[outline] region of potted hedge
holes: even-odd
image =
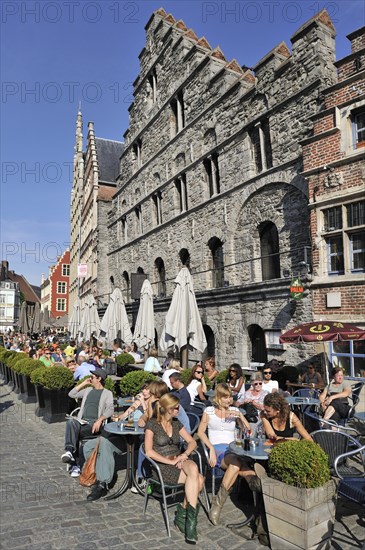
[[[10,357],[12,357],[14,352],[9,351],[5,348],[1,348],[0,353],[0,359],[2,366],[2,371],[5,383],[7,384],[11,381],[10,374],[10,367],[9,367],[7,362]]]
[[[15,394],[19,394],[23,392],[22,381],[19,376],[19,370],[18,363],[25,358],[29,358],[26,354],[19,352],[12,352],[12,356],[7,359],[7,363],[10,367],[11,371],[11,377],[14,384],[13,390]]]
[[[287,440],[276,444],[271,451],[268,462],[268,470],[269,476],[261,476],[262,488],[271,546],[272,550],[282,550],[283,547],[300,549],[321,548],[329,544],[332,535],[335,515],[335,483],[331,479],[328,455],[315,442],[304,440]]]
[[[49,423],[59,422],[65,420],[65,415],[71,412],[73,403],[68,394],[74,383],[73,373],[65,367],[61,366],[56,366],[52,367],[46,367],[46,370],[42,374],[42,381],[44,402],[45,408],[43,416],[43,420]]]
[[[135,396],[141,391],[142,387],[146,382],[156,380],[157,378],[155,375],[149,372],[141,371],[133,371],[128,373],[121,379],[120,384],[120,392],[122,397],[127,396]]]
[[[133,371],[133,367],[129,367],[129,365],[131,365],[135,364],[135,360],[134,357],[127,353],[123,352],[116,357],[117,369],[117,375],[121,377],[125,375],[129,372]]]
[[[36,395],[37,405],[35,412],[36,416],[40,417],[44,415],[45,409],[45,404],[43,390],[43,379],[44,373],[50,368],[45,366],[42,362],[39,362],[43,364],[31,372],[30,378],[30,382],[34,385]]]
[[[22,360],[19,364],[20,369],[19,374],[22,379],[22,383],[24,391],[20,396],[24,403],[35,403],[37,400],[35,388],[35,385],[31,382],[30,377],[31,373],[36,369],[44,366],[41,361],[29,358]]]

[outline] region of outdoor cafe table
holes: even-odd
[[[104,427],[105,430],[111,433],[125,438],[127,446],[127,456],[126,475],[123,483],[118,491],[107,497],[105,497],[105,500],[111,500],[117,498],[126,492],[131,487],[135,486],[141,495],[145,494],[140,489],[136,481],[134,463],[134,454],[136,437],[139,436],[144,435],[144,428],[138,427],[137,422],[134,422],[134,430],[124,429],[124,423],[118,422],[112,422],[106,424]]]
[[[291,405],[297,405],[295,406],[304,405],[314,405],[319,406],[320,402],[319,399],[315,398],[306,397],[292,396],[286,396],[285,398],[287,402]]]
[[[242,440],[242,447],[235,444],[235,442],[230,443],[229,447],[229,451],[238,456],[245,458],[250,458],[256,461],[261,460],[268,460],[272,445],[266,446],[262,440],[257,443],[255,447],[250,444],[250,450],[244,450],[243,445],[244,442]],[[230,524],[226,527],[233,528],[239,528],[249,524],[255,519],[255,512],[242,522],[235,524]],[[253,491],[254,499],[254,504],[256,509],[256,495]]]

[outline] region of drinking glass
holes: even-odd
[[[130,412],[128,415],[127,425],[129,426],[133,426],[134,424],[134,412]]]
[[[235,429],[235,445],[238,447],[242,447],[242,432],[241,428],[237,427]]]

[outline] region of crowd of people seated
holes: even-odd
[[[261,371],[252,373],[248,383],[240,365],[236,363],[229,365],[225,382],[216,383],[219,373],[213,356],[193,366],[186,384],[182,365],[170,351],[163,365],[159,363],[157,350],[151,350],[148,358],[144,365],[144,370],[156,374],[157,379],[144,384],[128,408],[115,414],[113,393],[104,387],[107,374],[103,367],[107,355],[102,348],[84,343],[78,346],[73,340],[62,350],[58,342],[45,341],[35,346],[14,341],[8,349],[25,352],[38,359],[46,366],[61,365],[72,370],[76,384],[69,393],[70,398],[81,400],[78,416],[66,419],[64,451],[60,459],[70,466],[69,470],[71,477],[78,477],[83,465],[98,443],[96,466],[96,481],[87,497],[87,501],[95,501],[106,496],[115,477],[115,456],[125,452],[124,438],[106,431],[103,426],[107,420],[124,421],[132,414],[135,422],[146,430],[143,439],[145,455],[158,463],[165,483],[182,483],[185,487],[185,498],[177,508],[174,521],[177,529],[183,533],[187,542],[196,543],[197,537],[198,497],[205,481],[191,457],[197,446],[197,438],[207,448],[207,462],[211,468],[219,468],[224,472],[218,494],[213,497],[209,518],[213,525],[218,525],[223,507],[237,478],[244,479],[251,491],[260,492],[261,486],[250,461],[231,452],[229,446],[234,440],[237,427],[253,435],[261,430],[271,442],[289,439],[312,439],[299,418],[291,409],[285,398],[285,392],[272,377],[274,370],[272,362],[266,363]],[[342,368],[334,368],[327,386],[313,364],[309,363],[306,371],[297,381],[310,388],[324,388],[319,397],[323,418],[337,421],[347,416],[350,407],[351,383],[345,379]],[[136,362],[143,362],[143,356],[135,345],[123,347],[115,340],[112,352],[114,358],[124,351],[131,354]],[[197,436],[192,438],[188,413],[194,412],[200,419]],[[139,482],[143,488],[143,455],[140,451],[138,465]],[[208,394],[205,377],[215,386],[214,395]]]

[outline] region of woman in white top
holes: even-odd
[[[204,394],[207,390],[206,385],[204,379],[204,373],[203,368],[200,363],[197,363],[192,369],[191,373],[190,378],[186,387],[189,392],[191,399],[191,404],[194,404],[195,399],[199,399],[200,401],[205,402],[206,398]]]
[[[150,352],[149,356],[145,363],[144,367],[144,371],[150,372],[153,373],[158,374],[162,369],[157,359],[158,355],[158,353],[157,349],[153,348]]]
[[[242,458],[228,451],[229,444],[234,441],[234,434],[237,421],[243,428],[249,430],[250,426],[238,408],[231,406],[233,400],[231,391],[227,383],[222,383],[217,385],[213,400],[214,406],[207,407],[202,417],[198,431],[198,436],[209,449],[209,463],[211,467],[219,467],[226,471],[223,478],[218,494],[214,497],[209,516],[211,521],[214,525],[218,524],[221,511],[230,491],[236,480],[238,475],[244,477],[252,490],[258,490],[260,487],[260,483],[254,471],[250,469]]]

